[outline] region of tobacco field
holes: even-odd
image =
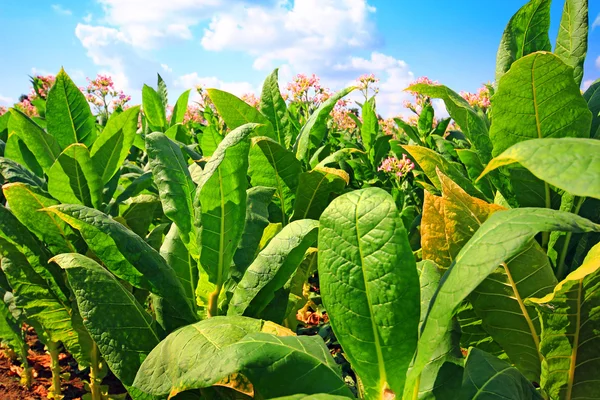
[[[191,89],[173,100],[159,74],[156,85],[142,87],[142,105],[130,105],[128,96],[114,90],[110,78],[101,76],[79,89],[63,69],[54,77],[32,77],[32,95],[0,114],[0,297],[0,340],[24,390],[36,383],[27,336],[34,333],[51,361],[47,398],[66,398],[61,360],[68,355],[85,381],[83,400],[134,399],[421,399],[600,399],[600,80],[581,92],[589,29],[587,0],[566,0],[557,38],[549,38],[550,0],[530,0],[508,21],[497,52],[495,81],[475,93],[461,93],[423,77],[404,90],[413,94],[412,118],[382,119],[377,112],[377,78],[363,75],[355,85],[333,94],[320,86],[316,76],[299,75],[285,89],[276,70],[265,79],[260,97],[238,97],[218,89],[199,89],[200,102],[190,102]],[[436,118],[432,101],[442,100],[450,118]],[[346,100],[351,92],[364,95],[360,103]]]

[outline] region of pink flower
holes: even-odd
[[[15,104],[14,107],[18,109],[24,113],[26,115],[30,117],[38,116],[38,113],[36,107],[32,104],[28,98],[24,99],[20,102]]]
[[[3,106],[0,106],[0,116],[6,113],[7,112],[7,108]]]
[[[478,107],[484,110],[490,107],[490,90],[488,85],[484,85],[484,86],[480,88],[476,94],[467,92],[460,92],[460,95],[473,107]]]
[[[403,154],[403,158],[399,160],[395,157],[389,157],[385,159],[379,167],[377,171],[382,171],[395,176],[399,178],[405,177],[408,173],[414,169],[415,165],[411,160],[407,158],[406,154]]]
[[[289,96],[292,102],[314,103],[318,104],[321,103],[330,97],[330,92],[327,88],[321,87],[320,80],[314,73],[310,76],[303,74],[298,74],[293,78],[292,82],[288,83],[287,88],[289,92]]]
[[[257,96],[252,93],[247,93],[243,95],[242,94],[241,99],[251,106],[258,109],[258,108],[260,104],[260,100]]]

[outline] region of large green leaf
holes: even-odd
[[[274,297],[274,293],[284,286],[303,260],[306,250],[316,242],[319,223],[313,220],[299,220],[286,225],[269,243],[259,254],[253,263],[249,266],[235,290],[228,309],[228,315],[243,315],[256,317],[261,313]]]
[[[404,377],[416,347],[419,318],[419,283],[415,262],[402,221],[391,196],[380,188],[369,188],[348,193],[335,199],[324,212],[320,220],[318,264],[322,300],[328,312],[333,330],[352,366],[360,378],[367,398],[379,398],[387,387],[400,396],[404,386]]]
[[[452,398],[459,390],[463,373],[463,357],[460,346],[460,327],[455,322],[448,331],[430,361],[425,367],[421,375],[418,397],[421,400]],[[425,260],[418,264],[420,287],[421,311],[420,325],[424,320],[431,300],[439,284],[443,271],[432,261]]]
[[[459,94],[445,86],[432,84],[414,84],[405,90],[416,92],[429,97],[438,98],[443,100],[447,110],[450,115],[460,127],[465,135],[470,140],[483,162],[487,162],[491,158],[492,146],[489,136],[487,124],[484,120]]]
[[[10,310],[5,298],[6,294],[10,295],[12,293],[6,293],[0,297],[0,341],[4,347],[6,346],[16,353],[20,359],[21,362],[26,362],[28,353],[28,346],[25,340],[25,333],[19,320],[16,320]],[[3,290],[0,290],[0,294],[2,294]]]
[[[588,107],[592,113],[592,122],[590,134],[590,138],[600,138],[600,79],[594,82],[586,91],[584,94],[584,98],[588,104]]]
[[[186,296],[195,310],[196,307],[196,298],[195,294],[198,281],[198,267],[197,262],[190,254],[181,238],[179,229],[174,223],[168,232],[160,249],[160,253],[167,263],[174,271],[182,285]]]
[[[512,64],[520,58],[537,51],[551,51],[551,45],[548,33],[550,25],[550,0],[530,0],[527,4],[522,7],[511,19],[506,27],[501,40],[497,55],[496,66],[496,81],[499,81],[504,74],[510,69]]]
[[[306,219],[318,219],[329,203],[331,193],[338,194],[344,190],[350,179],[347,173],[343,170],[328,168],[316,168],[312,170],[301,174],[300,173],[298,186],[295,198],[294,213],[291,220]]]
[[[172,111],[170,125],[173,126],[179,123],[183,123],[187,109],[189,97],[191,89],[183,92],[179,97]]]
[[[275,141],[265,137],[257,137],[252,139],[252,144],[249,155],[249,175],[253,186],[262,186],[271,187],[276,189],[275,195],[276,203],[282,211],[281,221],[285,224],[292,211],[293,201],[298,185],[300,173],[302,172],[302,165],[296,158],[292,152],[287,150]]]
[[[44,177],[44,172],[33,153],[28,149],[23,140],[16,134],[11,134],[9,137],[5,147],[4,154],[5,157],[15,163],[21,165],[23,169],[29,170],[33,176]]]
[[[40,331],[38,333],[43,341],[62,342],[66,348],[76,359],[81,367],[85,368],[90,362],[90,352],[93,343],[88,333],[82,324],[81,317],[66,299],[59,298],[53,289],[41,276],[36,273],[23,254],[14,246],[4,239],[0,239],[0,250],[2,257],[2,269],[13,290],[16,301],[16,306],[24,311],[28,322]]]
[[[234,378],[240,374],[251,382],[256,397],[269,398],[293,394],[299,392],[340,394],[350,397],[351,393],[342,380],[339,370],[320,337],[297,337],[293,336],[279,337],[262,332],[279,331],[274,324],[255,319],[239,317],[219,317],[211,318],[179,330],[171,334],[154,349],[143,364],[138,373],[134,384],[136,388],[163,399],[188,390],[208,387],[218,383],[226,378]],[[198,356],[202,357],[202,362],[197,362]]]
[[[28,149],[35,157],[35,158],[46,174],[61,153],[61,149],[54,137],[46,133],[41,127],[20,111],[15,109],[11,109],[11,117],[8,124],[9,135],[15,134],[24,142]]]
[[[582,196],[600,198],[600,141],[593,139],[565,138],[554,139],[547,138],[543,139],[534,139],[515,144],[493,159],[484,170],[481,177],[493,170],[502,166],[519,163],[540,179],[550,184],[577,196]]]
[[[166,132],[167,124],[164,105],[160,95],[151,87],[144,84],[142,91],[142,97],[143,111],[145,116],[152,127],[161,131]]]
[[[74,291],[75,297],[85,325],[111,370],[124,385],[131,385],[139,368],[143,361],[153,348],[159,344],[160,339],[156,324],[141,304],[136,301],[133,295],[122,286],[115,277],[91,259],[77,253],[68,253],[55,256],[52,260],[59,264],[66,271],[69,282]]]
[[[168,105],[168,91],[166,83],[163,79],[159,73],[157,73],[157,92],[161,100],[163,106],[165,111]]]
[[[48,172],[48,191],[55,198],[63,203],[78,204],[84,205],[89,207],[100,208],[102,204],[102,198],[103,182],[95,166],[90,157],[90,154],[85,145],[76,143],[69,146],[63,151]]]
[[[565,0],[562,17],[556,43],[555,53],[568,65],[574,68],[574,75],[575,81],[579,86],[582,81],[584,73],[584,65],[588,44],[588,0]]]
[[[363,122],[361,128],[361,137],[364,148],[369,152],[370,151],[379,132],[379,125],[376,110],[375,101],[375,97],[372,97],[362,105],[362,116]]]
[[[600,244],[596,244],[590,251],[581,266],[570,274],[554,288],[553,292],[542,298],[530,299],[536,306],[542,321],[541,353],[543,357],[541,386],[551,399],[567,399],[598,398],[600,383],[597,378],[600,365],[599,351],[600,345],[600,316],[597,311],[600,298]]]
[[[181,317],[189,322],[195,321],[196,317],[186,296],[183,288],[173,269],[169,267],[159,253],[142,239],[124,226],[99,211],[78,205],[57,205],[45,209],[49,212],[55,214],[74,228],[78,230],[90,248],[109,270],[118,277],[141,289],[146,289],[168,301]]]
[[[268,207],[276,189],[258,186],[247,189],[246,206],[246,213],[244,229],[240,242],[233,258],[233,263],[231,271],[231,276],[237,283],[241,280],[248,267],[255,259],[264,229],[269,225],[269,216]]]
[[[55,138],[57,142],[63,149],[74,143],[82,143],[90,148],[96,138],[96,132],[95,121],[85,96],[82,92],[66,73],[62,68],[57,75],[55,82],[49,91],[47,96],[46,107],[46,119],[48,132]]]
[[[522,252],[539,232],[557,231],[590,232],[600,231],[600,226],[570,213],[547,209],[527,208],[501,211],[495,213],[485,221],[468,243],[461,250],[437,291],[422,329],[418,349],[412,369],[407,377],[407,384],[405,388],[405,395],[411,393],[416,381],[424,366],[430,359],[439,342],[441,336],[450,326],[454,312],[463,301],[470,294],[493,272],[503,263]]]
[[[160,208],[161,204],[158,196],[151,194],[142,194],[129,199],[126,201],[120,216],[123,218],[125,225],[140,237],[145,237],[155,217],[157,210],[160,212]]]
[[[46,185],[46,182],[20,164],[8,158],[0,157],[0,176],[2,177],[3,183],[14,183],[19,182],[45,189]]]
[[[490,131],[490,137],[493,143],[493,155],[496,156],[514,144],[531,139],[544,138],[579,137],[589,137],[591,118],[591,114],[578,86],[574,81],[572,68],[563,63],[558,57],[550,53],[540,52],[525,57],[515,62],[510,71],[503,76],[499,83],[496,93],[492,98],[493,120]]]
[[[158,188],[164,214],[176,224],[178,228],[183,241],[193,257],[197,258],[199,253],[194,222],[194,210],[193,203],[196,187],[189,172],[187,164],[184,159],[179,146],[162,133],[156,132],[146,136],[146,147],[155,184]]]
[[[476,348],[471,348],[467,357],[465,365],[465,369],[459,399],[463,400],[480,399],[500,399],[523,400],[542,400],[543,398],[536,390],[534,386],[514,367],[505,361],[501,360],[496,357]]]
[[[125,112],[118,114],[113,114],[109,120],[106,126],[91,148],[90,155],[95,168],[101,176],[103,184],[108,183],[122,165],[129,153],[134,141],[136,134],[139,115],[139,106],[128,108]]]
[[[259,109],[262,114],[271,122],[277,141],[286,148],[290,146],[292,141],[287,112],[287,105],[281,95],[278,82],[278,69],[275,69],[266,79],[263,85]]]
[[[229,133],[219,144],[205,167],[198,186],[195,199],[196,209],[196,223],[199,228],[200,265],[207,274],[210,282],[216,286],[215,294],[218,295],[224,282],[229,278],[233,257],[242,235],[246,212],[246,197],[249,142],[248,137],[258,125],[246,124]]]
[[[252,136],[266,136],[278,142],[278,137],[270,120],[255,108],[247,104],[246,102],[231,94],[217,89],[208,89],[207,92],[211,100],[215,106],[219,114],[223,119],[229,129],[233,130],[247,123],[253,123],[258,124]]]
[[[306,123],[301,129],[294,147],[296,153],[296,157],[300,160],[308,160],[310,155],[311,150],[319,147],[324,139],[327,132],[327,121],[331,112],[339,100],[347,95],[355,89],[355,87],[349,87],[338,92],[321,104],[318,109],[311,114]]]
[[[39,211],[46,207],[59,204],[59,202],[52,198],[47,193],[36,187],[21,183],[13,183],[2,186],[3,193],[12,212],[22,224],[26,226],[38,239],[46,244],[52,253],[57,254],[77,251],[75,246],[81,239],[66,223],[56,216]]]

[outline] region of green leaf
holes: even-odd
[[[338,367],[319,337],[297,337],[293,336],[279,337],[259,331],[269,331],[269,324],[259,320],[241,317],[214,317],[181,329],[171,334],[153,350],[138,372],[134,386],[147,393],[163,398],[188,390],[209,387],[228,377],[240,374],[251,382],[256,397],[269,398],[303,392],[340,394],[351,398],[351,393],[343,381]],[[203,363],[196,362],[198,355],[202,355]]]
[[[18,322],[11,313],[8,305],[4,299],[0,298],[0,340],[3,346],[6,346],[16,353],[22,363],[27,362],[28,348],[29,348],[25,340],[25,333],[19,320]]]
[[[168,92],[166,84],[162,77],[157,72],[157,92],[161,100],[164,109],[166,110],[166,109],[168,105]]]
[[[159,253],[142,239],[124,226],[96,210],[77,205],[59,205],[46,208],[47,211],[55,214],[74,228],[78,230],[90,248],[95,254],[113,274],[138,288],[146,289],[168,301],[181,316],[189,322],[194,322],[196,318],[191,305],[186,298],[184,290],[175,273],[166,263]]]
[[[48,191],[55,198],[63,203],[79,204],[91,207],[100,208],[102,204],[102,195],[103,183],[90,157],[90,154],[85,145],[76,143],[69,146],[63,151],[48,172]]]
[[[581,266],[570,274],[554,288],[553,292],[542,298],[530,299],[537,308],[543,326],[540,350],[544,357],[541,385],[545,392],[553,399],[597,398],[599,385],[596,372],[600,366],[600,358],[598,358],[598,346],[600,342],[600,318],[597,310],[600,294],[598,290],[600,283],[600,244],[596,244],[590,251]]]
[[[292,140],[287,113],[287,105],[281,95],[278,82],[278,69],[275,69],[266,79],[263,85],[259,109],[262,114],[271,122],[278,143],[287,148],[291,145]]]
[[[168,232],[160,249],[160,253],[167,263],[174,271],[182,285],[186,296],[195,311],[196,307],[196,297],[195,293],[199,275],[197,261],[191,257],[181,237],[178,227],[174,223]]]
[[[158,188],[164,214],[177,225],[183,241],[193,257],[197,259],[199,253],[198,244],[194,227],[194,211],[193,202],[196,186],[191,177],[187,164],[184,159],[179,146],[162,133],[154,132],[146,137],[146,147],[150,165],[152,169],[154,182]]]
[[[82,92],[66,73],[62,68],[56,76],[55,82],[49,91],[47,96],[46,111],[47,128],[49,133],[63,149],[75,143],[82,143],[91,148],[96,138],[96,132],[95,121],[85,96]]]
[[[136,135],[139,113],[139,106],[128,108],[125,112],[118,114],[113,114],[109,120],[106,126],[92,146],[90,152],[92,161],[96,169],[101,176],[103,184],[106,184],[116,173],[122,165],[129,153],[134,141]]]
[[[278,397],[271,400],[339,400],[346,399],[349,397],[326,394],[314,394],[310,395],[302,394],[297,394],[283,397]]]
[[[246,198],[249,142],[248,138],[257,126],[256,124],[246,124],[229,133],[218,146],[205,167],[198,186],[195,199],[196,209],[196,219],[199,230],[200,264],[203,270],[208,274],[210,282],[217,286],[218,291],[229,276],[233,257],[242,235],[246,212]]]
[[[144,85],[142,91],[142,106],[144,114],[152,127],[165,132],[167,125],[164,105],[160,95],[151,87],[147,85]]]
[[[491,161],[483,172],[480,178],[497,168],[515,163],[519,163],[540,179],[550,184],[577,196],[600,198],[600,141],[592,139],[564,138],[557,139],[534,139],[515,144]]]
[[[441,399],[452,398],[459,390],[463,372],[463,357],[460,346],[460,327],[455,322],[445,335],[442,342],[434,354],[431,360],[425,367],[421,375],[418,399],[422,400],[429,399]],[[424,260],[416,265],[419,271],[421,310],[420,325],[424,320],[431,300],[439,284],[443,271],[432,261]]]
[[[421,137],[425,137],[432,131],[434,118],[434,110],[432,105],[426,103],[423,107],[419,116],[418,123],[418,131]]]
[[[0,175],[5,183],[15,183],[19,182],[45,189],[46,185],[45,181],[44,181],[29,170],[23,167],[23,166],[16,162],[7,158],[0,157]]]
[[[588,107],[592,113],[592,121],[590,137],[593,138],[600,138],[600,80],[596,80],[586,91],[583,96],[587,103],[588,103]]]
[[[8,125],[9,131],[9,135],[16,134],[25,144],[28,149],[33,155],[46,174],[61,153],[61,149],[54,137],[46,133],[41,127],[20,111],[15,109],[11,109],[11,117]]]
[[[417,144],[421,146],[423,145],[423,144],[417,132],[414,127],[404,121],[400,118],[394,118],[394,120],[400,129],[402,129],[408,137],[408,138],[412,140]]]
[[[314,168],[315,169],[321,168],[333,163],[338,163],[343,160],[350,157],[351,154],[358,153],[365,154],[362,150],[355,148],[343,148],[338,150],[332,154],[326,157],[317,164]]]
[[[542,396],[538,393],[532,384],[514,367],[505,361],[499,359],[483,351],[476,348],[471,348],[467,357],[465,365],[465,369],[459,398],[465,400],[490,398],[522,400],[543,400]]]
[[[306,250],[316,242],[319,223],[313,220],[299,220],[286,225],[269,243],[259,254],[246,271],[234,292],[228,308],[228,315],[243,315],[257,317],[266,307],[274,297],[274,293],[279,289],[282,288],[298,267],[304,257]]]
[[[2,255],[2,268],[13,290],[18,308],[22,309],[25,313],[27,322],[38,329],[38,333],[43,340],[49,340],[53,342],[62,342],[66,348],[75,358],[83,369],[90,364],[90,350],[93,343],[88,333],[82,324],[81,317],[66,299],[59,298],[53,289],[44,278],[36,273],[23,254],[14,246],[4,239],[0,239],[0,251]]]
[[[44,172],[33,153],[26,146],[24,140],[23,142],[17,134],[10,135],[5,147],[4,156],[13,162],[21,165],[23,169],[26,169],[36,176],[40,177],[44,177]]]
[[[268,216],[269,218],[268,206],[272,199],[275,189],[266,187],[257,186],[247,189],[246,204],[246,213],[244,229],[237,249],[233,258],[233,263],[231,271],[231,277],[237,282],[239,282],[258,252],[258,248],[264,230],[269,224]]]
[[[191,144],[189,132],[185,126],[181,124],[173,124],[164,134],[170,139],[177,143],[178,142],[184,145],[189,145]]]
[[[485,195],[487,199],[494,199],[494,190],[488,178],[481,181],[476,181],[479,176],[483,171],[484,167],[479,157],[475,151],[468,149],[457,149],[457,154],[460,160],[466,168],[468,177],[473,181],[475,181],[475,186]]]
[[[584,65],[588,44],[588,0],[565,0],[565,4],[556,42],[556,46],[555,53],[568,65],[574,68],[574,77],[577,85],[581,85],[584,73]]]
[[[318,109],[311,114],[306,123],[301,129],[294,147],[298,160],[308,160],[310,155],[311,150],[319,147],[324,139],[327,131],[327,121],[331,112],[339,100],[344,97],[355,89],[355,87],[349,87],[338,92],[320,105]]]
[[[347,173],[343,170],[328,168],[316,168],[312,170],[299,175],[299,181],[294,208],[294,213],[291,220],[307,219],[318,219],[329,203],[331,193],[338,194],[344,190],[350,179]]]
[[[521,58],[537,51],[551,51],[551,45],[548,33],[550,26],[550,0],[530,0],[527,4],[522,7],[510,20],[504,31],[498,51],[496,62],[496,81],[499,81],[506,72],[510,69],[512,64]]]
[[[302,165],[292,152],[287,150],[275,141],[264,137],[256,137],[252,139],[252,144],[249,155],[249,175],[253,186],[260,186],[271,187],[276,189],[275,195],[276,203],[280,208],[282,212],[282,220],[284,224],[287,222],[287,216],[292,213],[292,204],[298,185],[300,173],[302,172]]]
[[[416,92],[429,97],[442,99],[450,115],[460,127],[465,135],[473,145],[483,162],[486,163],[491,158],[492,144],[489,137],[487,124],[481,116],[457,93],[445,86],[432,84],[415,84],[408,87],[406,91]],[[396,119],[397,124],[399,119]]]
[[[70,285],[73,289],[85,326],[96,343],[103,357],[114,374],[125,385],[131,385],[139,368],[143,361],[153,348],[159,344],[160,339],[156,324],[153,319],[128,291],[105,269],[89,258],[79,254],[69,253],[56,256],[52,260],[61,266],[66,272]]]
[[[148,230],[154,218],[155,213],[158,208],[160,211],[160,201],[157,195],[151,194],[143,194],[132,198],[127,201],[126,208],[122,213],[121,216],[125,221],[126,225],[136,234],[141,237],[144,237],[148,232]]]
[[[262,114],[255,108],[247,104],[246,102],[231,94],[217,89],[207,89],[208,95],[215,106],[219,114],[223,119],[231,131],[248,123],[260,124],[256,127],[252,136],[266,136],[278,142],[278,137],[274,130],[274,128],[269,119]]]
[[[216,149],[221,141],[223,140],[223,136],[218,132],[214,125],[209,125],[203,130],[202,135],[200,142],[200,146],[202,150],[203,156],[209,157],[213,154]]]
[[[190,90],[184,91],[179,97],[172,111],[170,124],[173,126],[179,123],[183,123],[185,115],[187,111],[188,102],[191,89]]]
[[[74,245],[79,243],[81,239],[66,223],[56,216],[39,211],[43,208],[59,204],[59,202],[52,198],[47,193],[36,187],[21,183],[12,183],[3,186],[2,189],[7,202],[12,212],[22,224],[26,226],[39,240],[45,243],[53,254],[57,254],[77,251]]]
[[[362,113],[363,123],[361,129],[361,138],[365,149],[369,152],[373,145],[374,141],[376,137],[379,132],[379,125],[375,107],[375,97],[372,97],[362,105]]]
[[[115,201],[118,203],[123,202],[128,199],[137,195],[152,185],[153,181],[153,176],[152,172],[147,172],[140,175],[136,178],[116,197]]]
[[[330,318],[332,328],[342,347],[345,355],[360,378],[367,398],[380,398],[387,387],[399,396],[403,391],[405,374],[413,356],[417,341],[417,331],[419,320],[419,283],[415,262],[402,221],[391,196],[380,188],[368,188],[347,193],[334,200],[321,216],[319,236],[319,274],[322,300]]]
[[[497,156],[511,146],[519,142],[540,138],[589,137],[591,118],[591,114],[578,86],[574,81],[572,68],[563,63],[558,57],[550,53],[536,53],[518,60],[499,82],[498,88],[492,99],[493,121],[490,131],[490,138],[493,143],[493,155]]]
[[[454,312],[467,296],[471,293],[501,264],[509,260],[525,249],[533,238],[540,232],[554,231],[595,232],[600,231],[600,226],[592,223],[588,220],[569,213],[547,209],[528,208],[524,209],[514,209],[496,212],[484,222],[471,239],[462,249],[447,273],[435,296],[422,329],[418,349],[412,369],[408,375],[404,395],[411,393],[417,378],[425,364],[429,361],[440,340],[440,335],[448,329]]]

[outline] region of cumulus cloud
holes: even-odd
[[[248,93],[257,93],[258,89],[250,83],[241,81],[235,82],[225,82],[214,76],[204,77],[199,76],[197,72],[186,74],[181,76],[174,81],[174,85],[179,88],[185,90],[199,86],[202,86],[206,88],[214,88],[229,92],[239,97]],[[197,93],[192,90],[192,101],[197,99]]]
[[[162,69],[166,72],[167,72],[171,73],[173,70],[169,65],[162,63],[164,64],[160,64]]]
[[[10,105],[14,104],[15,100],[13,98],[6,96],[4,96],[0,94],[0,104],[6,105]]]
[[[51,7],[57,14],[69,16],[72,15],[72,11],[68,9],[65,9],[62,5],[58,4],[53,4]]]

